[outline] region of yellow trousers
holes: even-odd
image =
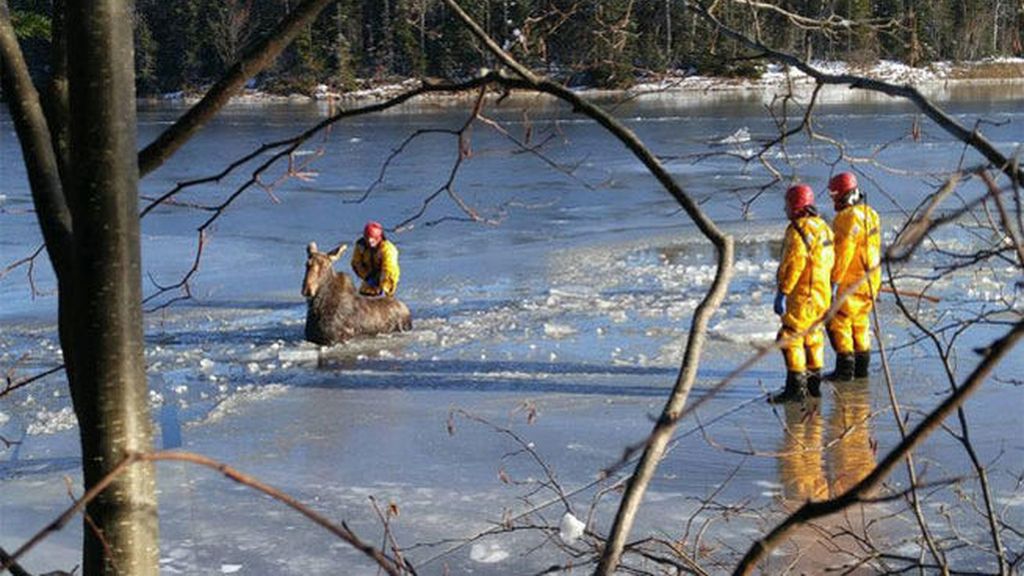
[[[851,354],[855,352],[866,352],[871,350],[870,321],[870,314],[874,303],[869,295],[854,293],[847,296],[835,315],[828,323],[828,334],[834,351],[838,354]]]
[[[787,371],[792,372],[804,372],[810,370],[820,370],[824,365],[824,332],[820,325],[811,330],[801,337],[797,335],[803,330],[797,330],[784,325],[777,334],[777,340],[788,339],[787,343],[782,346],[781,350],[783,354]]]

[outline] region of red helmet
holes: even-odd
[[[812,188],[805,184],[799,184],[791,187],[787,190],[785,197],[787,214],[791,217],[799,216],[808,207],[814,205],[814,193]]]
[[[363,232],[363,236],[367,239],[381,240],[383,237],[383,228],[381,224],[375,221],[369,221],[365,226]]]
[[[857,180],[854,174],[850,172],[842,172],[833,176],[829,182],[828,187],[831,195],[834,199],[843,197],[850,192],[858,188]]]

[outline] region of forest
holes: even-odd
[[[641,77],[675,70],[714,76],[757,76],[762,68],[755,52],[732,42],[679,0],[470,0],[464,6],[489,35],[523,63],[567,84],[624,89]],[[1021,55],[1024,8],[1010,0],[782,0],[753,16],[756,2],[732,2],[717,11],[722,24],[779,49],[811,59],[840,60],[867,65],[883,58],[921,67],[935,61],[974,61],[992,57]],[[361,79],[382,82],[411,77],[467,78],[481,68],[495,66],[494,57],[472,42],[468,33],[441,0],[337,0],[324,9],[275,63],[252,81],[253,86],[272,93],[310,93],[320,83],[339,91],[355,89]],[[138,0],[134,23],[137,93],[142,96],[179,92],[200,92],[228,69],[253,41],[264,36],[292,7],[296,0]],[[29,65],[36,75],[45,73],[52,0],[12,0],[14,26],[22,38]],[[811,26],[811,18],[832,23],[832,27]]]

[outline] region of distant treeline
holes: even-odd
[[[639,73],[683,69],[710,75],[747,76],[759,73],[750,53],[716,32],[680,0],[463,0],[459,3],[518,59],[571,83],[622,88],[634,82]],[[719,1],[716,13],[726,25],[762,40],[765,44],[803,56],[868,64],[884,57],[918,66],[936,60],[977,60],[990,56],[1021,55],[1024,32],[1024,5],[1018,0],[774,0],[762,3],[755,22],[753,2]],[[358,78],[385,80],[415,76],[464,77],[494,63],[440,0],[338,0],[321,13],[320,17],[257,82],[262,89],[275,92],[308,92],[319,83],[342,91],[356,87]],[[136,0],[136,54],[138,90],[141,95],[200,89],[229,66],[246,45],[266,32],[300,0]],[[17,27],[35,72],[45,72],[51,0],[10,0]],[[824,29],[803,18],[829,22]]]

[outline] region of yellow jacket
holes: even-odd
[[[397,247],[387,239],[383,239],[376,249],[371,249],[362,237],[355,244],[351,262],[352,269],[358,277],[364,280],[364,284],[360,289],[361,293],[377,295],[382,293],[392,297],[396,291],[400,275]]]
[[[833,268],[834,254],[832,231],[824,220],[817,216],[805,216],[790,222],[784,235],[782,259],[777,274],[778,290],[786,295],[786,312],[782,319],[784,324],[796,329],[804,329],[822,316],[831,304],[830,274]]]
[[[836,215],[834,222],[835,252],[835,261],[830,280],[838,286],[838,292],[843,293],[848,286],[855,284],[870,270],[868,281],[860,284],[854,293],[871,298],[877,297],[881,283],[880,257],[881,249],[880,222],[877,212],[866,204],[860,203],[845,208]]]

